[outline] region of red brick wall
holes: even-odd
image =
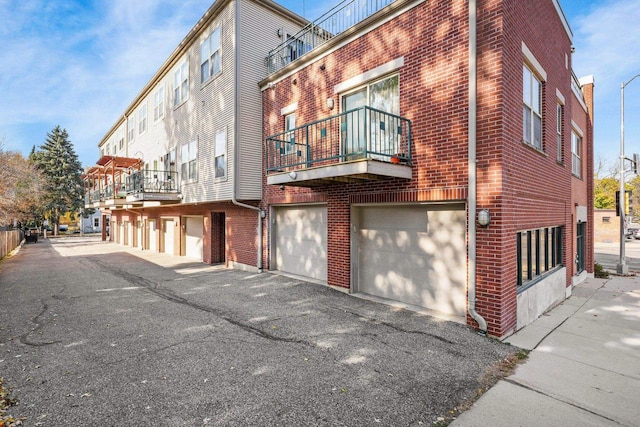
[[[336,84],[400,57],[404,57],[404,66],[398,71],[400,82],[400,115],[413,121],[412,157],[414,180],[392,179],[374,183],[354,184],[337,184],[316,189],[290,188],[282,189],[278,186],[264,186],[264,207],[272,204],[326,201],[328,206],[328,265],[328,283],[337,286],[350,287],[350,197],[367,194],[378,194],[387,202],[399,202],[408,200],[447,200],[449,196],[444,190],[452,186],[466,185],[467,166],[466,159],[467,115],[466,111],[467,77],[467,14],[465,1],[459,1],[423,4],[289,77],[263,93],[265,135],[271,135],[284,130],[284,119],[280,112],[283,107],[298,101],[295,124],[299,125],[339,113],[339,94],[334,94],[333,88]],[[332,97],[337,107],[330,111],[326,105],[326,99]],[[265,239],[265,261],[269,251]]]
[[[477,127],[478,159],[478,208],[489,208],[492,216],[491,226],[477,230],[477,311],[487,319],[490,334],[503,336],[516,326],[516,234],[519,230],[565,225],[565,244],[564,263],[567,267],[567,284],[572,274],[572,245],[570,135],[571,104],[567,102],[564,127],[564,158],[570,161],[559,165],[556,160],[556,88],[570,101],[571,64],[565,64],[565,55],[570,55],[571,43],[551,1],[479,0],[478,5],[478,118]],[[398,70],[400,85],[400,115],[411,120],[413,125],[412,155],[413,180],[391,179],[360,184],[337,184],[312,189],[264,186],[264,207],[277,203],[295,203],[326,200],[328,207],[328,283],[348,288],[350,281],[350,205],[354,203],[395,203],[412,201],[465,200],[467,196],[468,112],[468,13],[466,0],[447,2],[425,2],[389,22],[278,82],[263,92],[264,134],[271,135],[284,130],[284,119],[280,112],[283,107],[298,101],[297,126],[339,113],[339,94],[332,93],[335,85],[396,58],[404,57],[404,66]],[[523,41],[548,74],[543,89],[543,153],[522,143],[522,91]],[[327,97],[332,97],[337,107],[332,111],[325,106]]]
[[[204,262],[211,263],[220,258],[218,254],[214,254],[216,242],[215,237],[212,242],[211,229],[212,225],[211,220],[212,213],[224,213],[225,219],[225,251],[224,258],[227,264],[231,261],[251,266],[257,266],[257,220],[258,216],[257,211],[244,208],[228,203],[211,203],[199,205],[172,206],[138,209],[134,211],[143,215],[141,219],[156,220],[156,228],[159,229],[161,224],[161,218],[166,219],[172,217],[181,225],[178,229],[182,230],[182,215],[200,215],[204,217],[204,239],[203,243],[204,257]],[[132,213],[121,210],[115,210],[111,213],[113,221],[128,221],[138,217]],[[176,232],[176,255],[181,247],[181,236]],[[159,242],[160,231],[157,236]]]

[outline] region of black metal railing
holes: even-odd
[[[372,159],[392,163],[411,164],[411,121],[405,118],[369,107],[360,107],[340,114],[306,124],[297,128],[267,137],[265,142],[266,174],[328,165],[341,162],[365,159]]]
[[[324,43],[382,9],[396,0],[345,0],[305,27],[294,35],[289,37],[277,47],[269,52],[267,59],[268,74],[274,73],[308,52]]]
[[[139,170],[141,171],[136,171],[127,176],[126,181],[126,190],[127,194],[138,193],[147,193],[151,192],[156,193],[161,193],[178,192],[178,177],[177,172],[173,171],[153,170]]]

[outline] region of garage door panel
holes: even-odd
[[[174,220],[163,220],[164,227],[163,228],[163,234],[164,252],[173,256],[174,252]]]
[[[360,213],[360,228],[358,236],[358,290],[370,294],[457,315],[464,315],[466,307],[466,249],[465,234],[466,220],[464,211],[438,209],[433,211],[423,207],[377,207],[375,208],[361,208]]]
[[[202,260],[203,258],[203,217],[186,217],[185,220],[186,225],[185,240],[185,256],[191,258]]]
[[[326,281],[327,275],[327,246],[326,207],[314,206],[312,207],[295,207],[277,208],[276,213],[275,259],[276,269],[298,275]]]

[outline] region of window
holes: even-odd
[[[154,122],[159,120],[164,117],[164,84],[158,88],[154,94]]]
[[[141,134],[145,132],[147,128],[147,106],[145,102],[140,108],[138,111],[138,133]]]
[[[164,185],[166,190],[173,190],[177,189],[177,180],[176,157],[176,151],[171,149],[164,157],[164,169],[166,177]]]
[[[188,99],[188,91],[189,87],[188,76],[189,69],[188,68],[188,63],[185,59],[180,65],[174,72],[174,106],[177,106]]]
[[[562,227],[549,227],[545,228],[517,232],[517,286],[520,288],[532,283],[557,267],[562,265]]]
[[[574,131],[572,131],[571,139],[572,145],[572,173],[577,177],[581,177],[581,150],[582,138]]]
[[[221,71],[221,29],[217,27],[201,45],[201,83],[204,83]]]
[[[215,139],[215,177],[218,178],[224,177],[226,174],[226,131],[221,131],[216,134]]]
[[[381,160],[388,160],[390,155],[398,153],[400,149],[399,144],[400,134],[399,125],[396,118],[392,115],[399,115],[399,79],[397,74],[378,80],[343,95],[341,99],[343,117],[341,126],[342,132],[343,154],[350,156],[346,158],[355,158],[366,150],[379,154],[370,155],[369,157]],[[380,111],[362,109],[366,106]],[[392,114],[387,116],[384,112]]]
[[[193,181],[197,180],[197,152],[198,150],[197,141],[193,141],[189,143],[182,146],[181,157],[181,177],[182,181]]]
[[[119,138],[118,144],[119,150],[123,150],[124,148],[124,140],[122,137],[120,140]]]
[[[540,80],[533,74],[526,64],[523,68],[523,141],[528,144],[542,151],[542,112],[541,103],[542,84]]]
[[[295,136],[295,132],[286,132],[284,139],[285,140],[284,147],[284,152],[281,153],[284,155],[290,154],[296,152]],[[295,127],[296,114],[295,112],[285,116],[285,131],[292,131]]]
[[[98,228],[100,225],[100,219],[99,217],[95,217],[94,220],[94,225],[93,223],[94,228]]]
[[[556,122],[557,144],[557,162],[562,164],[563,160],[563,126],[564,108],[562,104],[558,103],[557,106]]]
[[[135,117],[131,115],[128,119],[128,124],[127,122],[128,130],[128,142],[130,143],[134,140],[135,132]]]
[[[610,223],[611,221],[611,217],[603,217],[602,220],[603,223]]]
[[[287,34],[287,52],[289,61],[293,61],[304,54],[304,44],[302,40],[295,38],[289,34]]]

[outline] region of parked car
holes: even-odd
[[[64,232],[68,231],[68,225],[62,224],[60,226],[59,224],[58,231],[60,232]]]
[[[636,239],[640,239],[640,229],[634,229],[633,233],[633,237]]]

